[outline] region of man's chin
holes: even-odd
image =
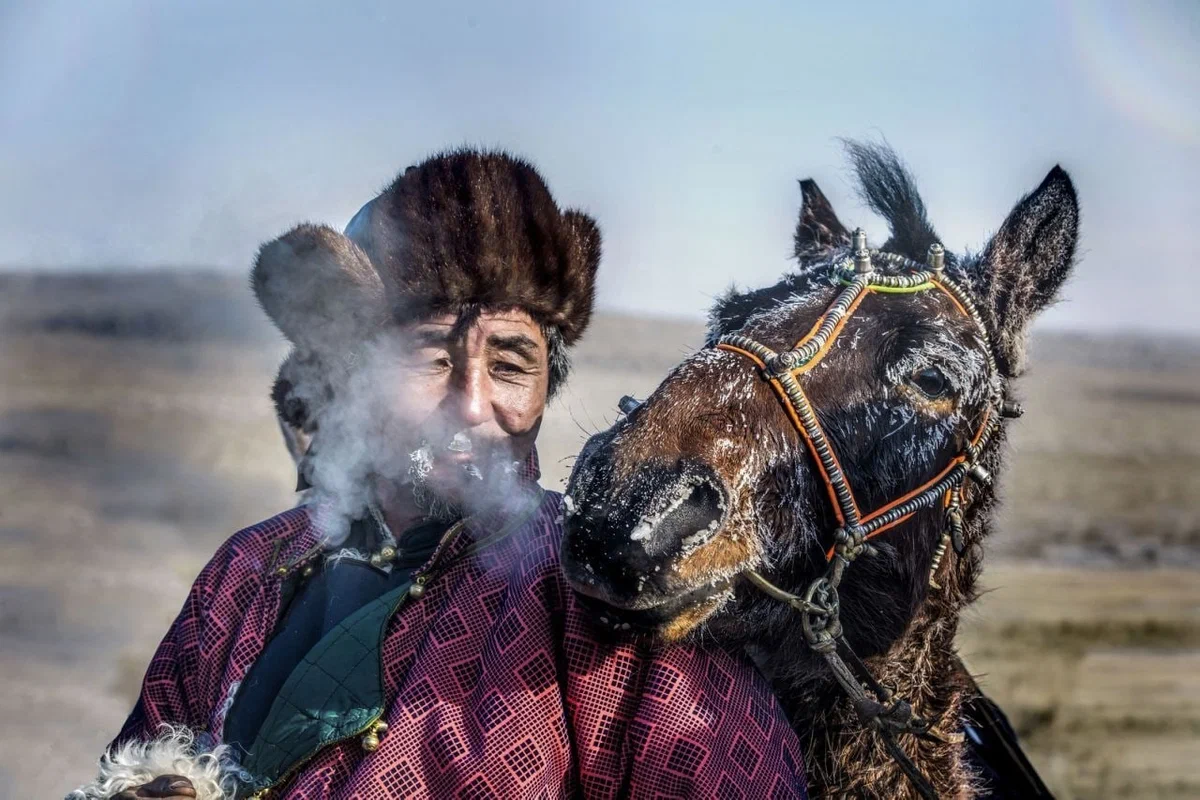
[[[413,493],[419,508],[431,516],[438,518],[455,518],[487,506],[489,502],[489,496],[496,493],[488,490],[486,482],[469,461],[458,464],[436,464],[425,477],[413,484]]]
[[[457,493],[449,493],[425,481],[412,484],[412,496],[417,509],[428,518],[449,521],[460,518],[463,514],[462,504]]]
[[[471,461],[456,462],[448,460],[437,462],[422,481],[431,490],[448,499],[459,500],[472,494],[478,494],[485,486],[484,473]]]

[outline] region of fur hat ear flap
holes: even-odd
[[[322,411],[332,400],[333,394],[327,378],[328,372],[316,356],[292,349],[280,368],[271,391],[281,435],[299,473],[296,492],[310,488],[305,472],[305,460],[316,431],[319,426],[318,419]]]
[[[556,323],[561,330],[565,343],[569,346],[574,344],[583,333],[589,323],[595,296],[595,280],[601,257],[601,235],[597,222],[590,216],[578,210],[568,210],[563,213],[566,235],[570,238],[569,261],[562,279],[563,286],[560,309]]]
[[[389,316],[382,281],[367,255],[349,239],[327,226],[303,224],[261,247],[251,277],[254,293],[264,310],[287,339],[300,348],[317,352],[332,353],[346,350],[376,331]]]
[[[316,429],[319,415],[333,399],[333,390],[330,381],[332,369],[315,354],[293,348],[281,365],[272,388],[271,397],[279,420],[296,429],[311,432]]]

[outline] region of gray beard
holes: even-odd
[[[422,481],[412,483],[412,494],[415,505],[427,518],[441,522],[454,522],[463,516],[461,506],[436,494]]]
[[[407,475],[412,488],[412,496],[417,509],[430,519],[442,522],[451,522],[463,517],[463,510],[460,505],[441,496],[432,490],[428,484],[428,477],[432,467],[431,458],[428,443],[410,454],[410,463]]]
[[[437,493],[429,486],[428,478],[433,466],[428,443],[410,454],[410,463],[407,473],[407,479],[411,485],[413,500],[418,510],[428,518],[444,522],[453,522],[465,516],[467,511],[461,504],[450,500]],[[474,464],[469,464],[464,467],[464,473],[484,488],[485,482],[484,476]],[[515,461],[504,465],[503,472],[506,478],[510,478],[518,471],[521,462]]]

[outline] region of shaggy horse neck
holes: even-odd
[[[806,748],[806,761],[812,797],[842,797],[917,798],[915,790],[894,759],[887,753],[879,736],[861,722],[823,660],[808,647],[798,616],[788,608],[785,616],[771,619],[786,626],[755,637],[745,649],[769,680]],[[902,632],[882,653],[863,659],[877,679],[905,700],[938,731],[949,733],[961,730],[961,707],[971,682],[961,672],[954,642],[962,609],[975,600],[982,542],[990,531],[994,496],[992,490],[975,487],[964,520],[966,548],[960,556],[949,552],[936,578],[940,588],[931,588]],[[963,744],[901,736],[902,747],[943,798],[973,798],[978,782],[966,762]],[[851,631],[869,629],[873,622],[871,609],[843,612],[843,621]],[[982,459],[995,474],[999,467],[1000,433]],[[853,573],[866,565],[855,562],[848,571],[864,590],[871,576]],[[910,522],[924,529],[919,535],[933,535],[934,516]],[[892,605],[878,613],[896,613],[910,598],[886,598]]]
[[[811,794],[815,797],[839,796],[902,798],[917,797],[911,783],[887,752],[879,736],[861,722],[831,679],[825,678],[817,688],[776,682],[774,687],[805,747]],[[958,624],[958,614],[931,602],[913,621],[908,631],[887,654],[866,660],[875,677],[913,705],[915,711],[940,730],[956,731],[965,687],[956,675],[953,642]],[[957,797],[971,782],[960,745],[907,737],[900,743],[921,772],[931,780],[941,797]]]

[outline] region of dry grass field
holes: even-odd
[[[232,532],[289,506],[294,476],[273,419],[266,389],[285,348],[255,309],[241,278],[166,272],[86,277],[0,275],[0,798],[58,797],[90,774],[92,761],[129,711],[145,663],[206,557]],[[1001,530],[992,544],[987,594],[963,627],[961,649],[986,686],[1009,713],[1046,778],[1061,798],[1200,798],[1200,435],[1200,344],[1126,339],[1098,340],[1058,334],[1038,336],[1022,390],[1028,412],[1015,429]],[[701,338],[698,324],[601,316],[578,351],[574,381],[547,417],[541,444],[546,486],[558,489],[585,434],[611,421],[621,394],[643,395]]]

